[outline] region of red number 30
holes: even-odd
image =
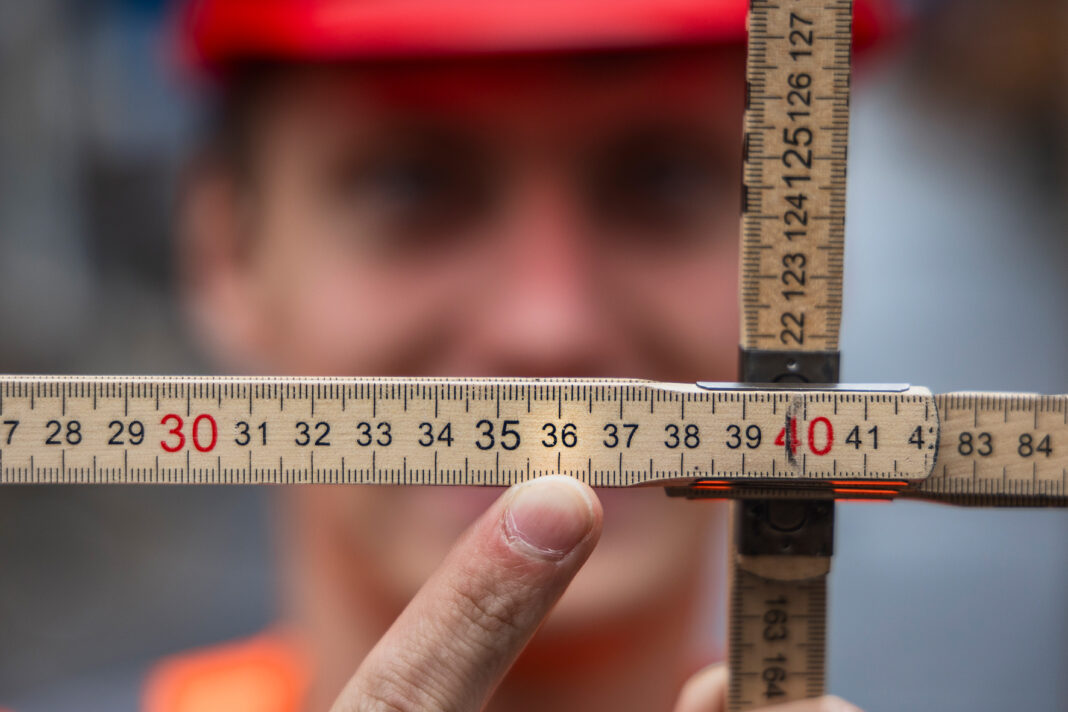
[[[193,420],[192,439],[194,447],[200,452],[211,452],[217,443],[218,433],[217,424],[214,418],[208,414],[200,414]],[[165,440],[160,441],[161,447],[166,451],[172,453],[181,450],[185,445],[186,439],[182,429],[184,424],[182,418],[176,414],[167,414],[161,419],[161,424],[166,426],[169,422],[175,425],[167,433],[177,437],[177,443],[172,445]],[[206,445],[202,444],[200,438],[200,426],[205,420],[209,424],[211,436],[210,440]]]

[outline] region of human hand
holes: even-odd
[[[444,561],[358,668],[332,707],[333,712],[410,712],[430,710],[480,710],[592,551],[601,533],[602,509],[592,489],[571,477],[544,477],[510,489],[463,534]],[[683,689],[675,712],[724,712],[727,669],[717,665],[694,676]],[[772,708],[778,712],[857,712],[856,708],[835,698],[820,698]]]
[[[333,706],[334,712],[410,712],[432,710],[480,710],[592,551],[602,530],[602,508],[591,488],[569,476],[544,477],[510,489],[461,536],[444,561],[358,668]]]

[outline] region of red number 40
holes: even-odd
[[[810,422],[807,435],[808,447],[811,452],[820,456],[828,454],[832,448],[834,437],[832,425],[826,417],[820,416]],[[790,441],[791,453],[796,454],[800,444],[797,432],[797,421],[790,418],[789,423],[791,434]],[[816,445],[816,425],[823,425],[825,441],[822,447]],[[775,445],[786,447],[786,431],[785,426],[778,435],[775,441]]]

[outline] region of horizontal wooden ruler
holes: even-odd
[[[780,487],[787,491],[816,491],[847,497],[907,494],[946,500],[1006,494],[1021,499],[1065,498],[1065,468],[1068,463],[1068,421],[1064,396],[931,395],[923,388],[847,386],[830,389],[767,389],[725,384],[675,384],[633,380],[439,379],[181,377],[52,377],[12,376],[0,378],[0,483],[126,483],[189,484],[310,483],[504,485],[551,473],[565,473],[597,486],[686,485],[715,496],[740,496],[745,487]]]

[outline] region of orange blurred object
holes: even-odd
[[[271,632],[243,640],[186,653],[162,661],[150,672],[144,692],[144,712],[292,712],[301,708],[309,678],[308,664],[296,647],[280,634]]]

